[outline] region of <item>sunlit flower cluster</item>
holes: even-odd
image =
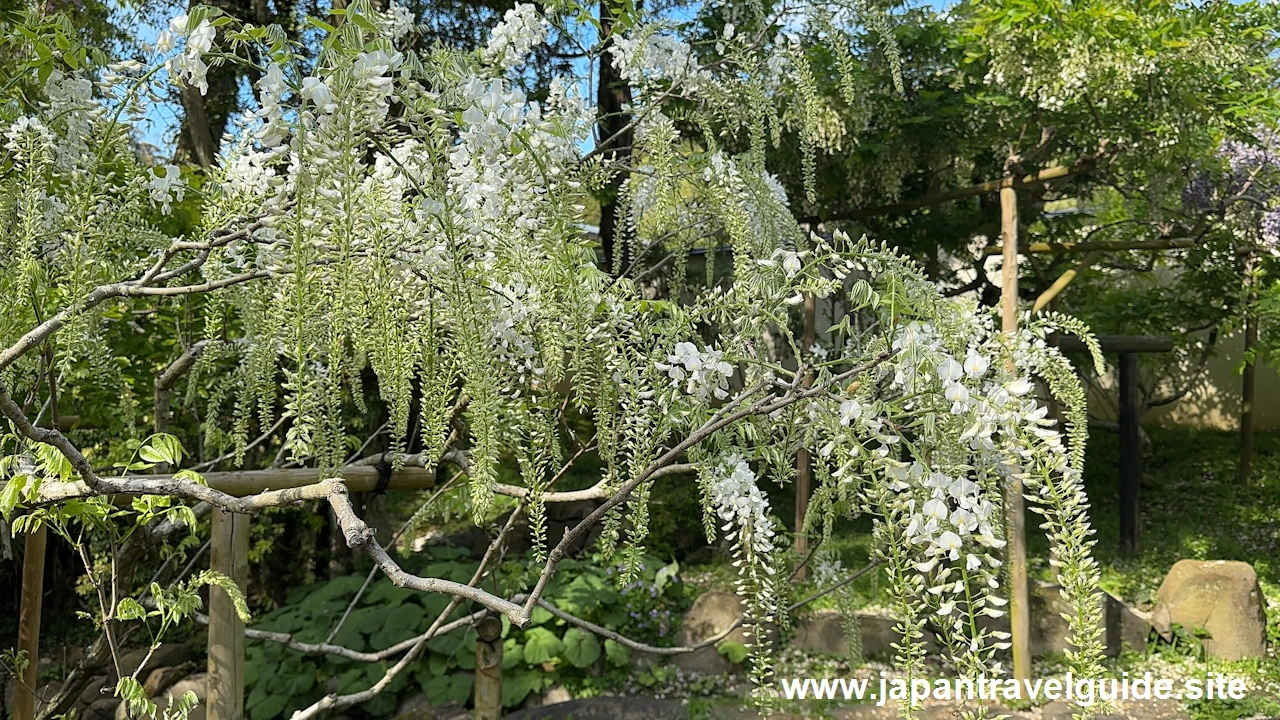
[[[707,402],[713,397],[719,400],[726,399],[729,389],[728,380],[735,372],[733,365],[723,360],[723,351],[708,347],[700,351],[695,344],[688,342],[678,342],[675,347],[674,352],[668,356],[665,363],[658,363],[654,366],[667,374],[673,387],[683,387],[685,392],[702,402]]]
[[[502,20],[493,31],[484,52],[485,59],[491,63],[496,63],[509,68],[523,64],[526,58],[533,48],[544,43],[547,37],[548,26],[533,4],[525,3],[517,3],[514,7],[506,12]]]
[[[216,30],[207,19],[203,19],[193,28],[188,15],[182,14],[170,21],[168,35],[164,35],[157,41],[157,48],[171,46],[176,38],[185,39],[185,46],[180,54],[170,59],[167,64],[170,76],[175,82],[197,88],[202,96],[208,91],[207,74],[208,67],[202,57],[211,50],[216,34]]]

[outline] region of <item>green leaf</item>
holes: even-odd
[[[523,645],[519,643],[513,638],[509,638],[505,640],[503,647],[503,655],[502,670],[509,670],[520,664],[524,658]]]
[[[632,654],[632,649],[627,646],[610,639],[606,639],[604,643],[604,647],[606,658],[612,665],[619,667],[626,667],[630,665]]]
[[[530,617],[530,622],[531,626],[536,626],[543,625],[554,617],[549,611],[541,607],[535,607]]]
[[[654,586],[657,593],[661,594],[666,586],[677,578],[679,570],[679,563],[673,560],[670,564],[664,566],[657,571],[654,582]]]
[[[120,620],[133,620],[145,618],[147,613],[146,609],[139,603],[132,598],[123,598],[118,604],[116,611],[116,617]]]
[[[514,707],[523,702],[529,693],[542,690],[544,675],[541,671],[525,669],[516,671],[504,675],[502,685],[502,702],[504,707]]]
[[[548,661],[560,655],[564,650],[564,643],[549,630],[538,626],[526,632],[526,639],[524,651],[524,661],[531,665],[537,665]]]
[[[748,655],[748,648],[742,643],[727,640],[720,643],[717,647],[718,652],[729,660],[732,664],[739,664],[745,661]]]
[[[307,22],[311,25],[328,33],[332,33],[336,31],[335,27],[313,16],[307,16]]]
[[[440,675],[432,678],[422,687],[429,703],[433,705],[444,705],[451,702],[463,705],[470,696],[473,682],[472,677],[466,673],[452,673],[454,674]]]
[[[575,627],[569,629],[565,634],[563,641],[565,647],[564,654],[575,667],[584,668],[594,663],[600,656],[601,650],[599,642],[593,634],[580,628]]]
[[[0,514],[8,521],[14,510],[23,498],[23,492],[29,478],[27,474],[12,476],[0,490]]]

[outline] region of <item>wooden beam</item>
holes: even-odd
[[[989,181],[963,188],[889,205],[855,210],[846,214],[824,219],[826,221],[863,219],[885,215],[898,214],[926,207],[939,205],[957,200],[995,192],[1005,187],[1016,187],[1023,188],[1058,179],[1069,178],[1082,172],[1087,165],[1083,163],[1072,167],[1056,166],[1016,179],[1007,178]]]
[[[1024,254],[1041,254],[1050,253],[1059,254],[1079,252],[1099,252],[1137,250],[1162,250],[1183,249],[1195,246],[1196,240],[1189,238],[1173,238],[1169,239],[1115,242],[1077,242],[1057,243],[1031,242],[1020,251]],[[989,245],[982,250],[984,256],[1003,255],[1002,245]]]
[[[1120,543],[1122,555],[1132,556],[1138,554],[1140,529],[1139,498],[1141,475],[1141,448],[1140,443],[1137,353],[1125,352],[1120,355],[1119,373],[1120,479]]]
[[[221,588],[214,586],[210,588],[208,643],[208,675],[207,720],[244,720],[244,674],[245,640],[244,625],[237,614],[230,596]],[[227,576],[243,591],[248,580],[249,517],[214,508],[212,520],[211,569]]]
[[[1022,481],[1014,475],[1009,477],[1005,490],[1006,549],[1010,583],[1010,616],[1013,659],[1013,677],[1020,681],[1031,679],[1031,658],[1028,581],[1025,533],[1025,515]],[[1018,256],[1017,243],[1018,221],[1017,194],[1013,181],[1010,177],[1000,188],[1003,257],[1002,278],[1002,329],[1011,340],[1017,329],[1019,304],[1018,299]],[[1010,360],[1010,374],[1015,371]]]
[[[47,527],[43,523],[38,529],[25,535],[21,599],[18,633],[18,652],[25,651],[27,664],[15,689],[14,720],[33,720],[35,716],[36,700],[34,693],[39,688],[39,640],[41,621],[43,589],[47,542]]]
[[[1173,348],[1174,343],[1172,338],[1167,336],[1137,336],[1099,335],[1095,337],[1104,353],[1161,353],[1170,352]],[[1087,347],[1078,337],[1072,336],[1057,335],[1057,340],[1059,349],[1064,352],[1088,352]]]

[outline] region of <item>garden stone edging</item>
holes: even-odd
[[[638,697],[594,697],[521,710],[505,716],[507,720],[687,720],[689,714],[683,704],[677,701]]]

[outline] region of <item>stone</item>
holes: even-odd
[[[902,637],[896,628],[898,621],[893,618],[873,613],[858,613],[862,636],[863,658],[879,657],[890,658],[897,652],[892,646],[896,643],[900,644]],[[925,627],[923,641],[926,653],[936,652],[938,646],[934,634]]]
[[[1152,624],[1167,641],[1173,638],[1173,624],[1180,625],[1188,634],[1207,633],[1208,637],[1200,638],[1208,657],[1228,660],[1265,657],[1266,651],[1266,621],[1263,596],[1254,570],[1248,563],[1234,561],[1205,561],[1179,560],[1171,569],[1157,591],[1158,603],[1152,615]]]
[[[542,695],[540,705],[552,705],[571,701],[573,698],[572,694],[562,685],[556,685],[549,689]]]
[[[113,692],[114,686],[107,686],[107,678],[105,675],[91,678],[77,698],[77,703],[87,707]]]
[[[1036,657],[1062,653],[1076,647],[1067,641],[1070,634],[1069,624],[1062,614],[1071,612],[1071,607],[1062,594],[1062,586],[1033,580],[1029,587],[1031,644],[1032,654]],[[1109,593],[1098,591],[1099,601],[1102,605],[1101,639],[1106,657],[1116,657],[1124,646],[1136,651],[1145,651],[1147,635],[1151,627],[1140,613]],[[1009,631],[1008,615],[997,619],[983,618],[979,621],[988,629]]]
[[[696,644],[721,633],[745,614],[745,606],[736,594],[720,591],[708,591],[699,596],[684,616],[675,638],[675,645],[683,646]],[[673,656],[673,664],[684,671],[706,675],[718,675],[727,673],[733,668],[728,659],[721,655],[714,644],[693,652]],[[749,640],[745,628],[738,627],[723,640],[746,644]]]
[[[128,652],[121,658],[120,667],[122,673],[144,679],[154,670],[158,668],[178,666],[190,659],[191,652],[185,645],[177,643],[163,643],[154,650],[146,661],[146,665],[140,672],[136,672],[147,656],[149,649],[145,647]],[[108,682],[114,687],[116,680],[113,672],[109,677]]]
[[[441,706],[432,705],[423,693],[418,693],[401,702],[397,709],[393,720],[470,720],[470,714],[457,704],[451,703]]]
[[[847,656],[849,652],[848,642],[845,636],[842,617],[839,611],[830,609],[816,611],[797,622],[793,644],[797,647],[808,651],[835,656]]]
[[[53,699],[58,693],[63,685],[62,681],[53,681],[43,686],[41,686],[37,689],[36,698],[36,714],[39,715],[48,701]]]
[[[89,704],[84,710],[81,716],[81,720],[113,720],[115,716],[117,709],[120,704],[120,700],[112,695],[106,695]]]
[[[688,720],[687,710],[681,702],[640,697],[595,697],[532,708],[523,709],[506,716],[507,720],[583,720]]]
[[[144,683],[144,689],[148,697],[153,697],[161,693],[161,691],[169,687],[189,674],[191,669],[189,663],[179,666],[161,667],[151,671],[147,676]]]

